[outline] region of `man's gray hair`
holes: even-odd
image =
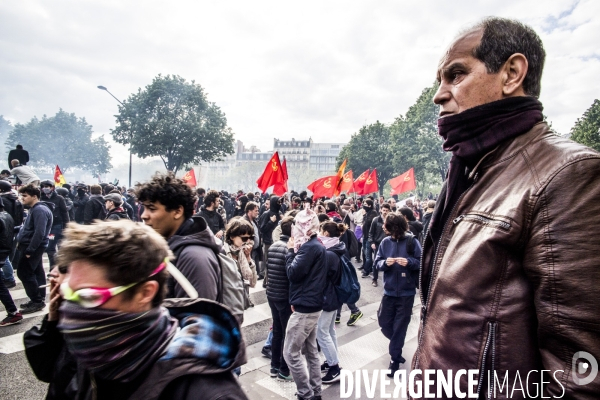
[[[473,56],[484,63],[489,73],[497,73],[511,55],[521,53],[527,58],[528,68],[526,76],[523,82],[523,88],[526,94],[538,98],[541,91],[541,80],[546,54],[541,39],[532,28],[516,20],[494,17],[488,17],[467,31],[483,30],[481,43],[473,51]]]

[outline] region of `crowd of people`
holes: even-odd
[[[342,370],[335,327],[344,303],[350,310],[349,327],[363,316],[356,304],[361,289],[351,258],[374,287],[379,285],[379,272],[383,273],[383,293],[377,317],[383,335],[389,339],[390,377],[407,361],[403,349],[417,287],[421,296],[420,331],[411,371],[455,371],[469,369],[469,376],[457,374],[454,382],[462,396],[475,389],[478,398],[495,398],[494,383],[482,378],[491,374],[513,381],[528,378],[518,391],[543,397],[594,399],[600,391],[597,369],[581,380],[591,358],[600,359],[597,288],[600,278],[598,242],[588,233],[600,217],[600,154],[554,134],[544,120],[539,96],[545,52],[540,38],[529,26],[504,18],[488,18],[460,34],[440,61],[435,101],[440,107],[439,129],[445,151],[453,152],[447,177],[438,198],[403,202],[374,196],[315,199],[303,192],[280,196],[240,191],[236,194],[200,189],[196,191],[172,175],[158,175],[134,188],[82,184],[57,186],[52,181],[40,181],[19,152],[1,178],[14,175],[22,182],[17,194],[9,182],[0,180],[0,258],[3,262],[0,298],[8,314],[1,327],[21,322],[24,314],[44,310],[47,286],[50,292],[49,311],[40,325],[25,332],[25,352],[37,378],[49,383],[48,398],[106,399],[195,399],[246,399],[236,376],[247,359],[241,327],[245,310],[253,306],[248,290],[263,281],[274,324],[261,353],[270,358],[270,376],[296,385],[298,399],[322,399],[322,384],[338,382]],[[13,266],[30,300],[17,309],[7,288],[15,284]],[[453,398],[446,386],[424,379],[428,392]],[[52,268],[47,281],[41,260],[47,252]],[[478,386],[472,387],[471,370],[479,369]],[[572,204],[587,204],[585,214]]]

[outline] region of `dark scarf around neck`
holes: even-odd
[[[445,197],[441,198],[440,211],[441,219],[435,212],[431,222],[431,229],[436,241],[441,235],[441,230],[453,207],[461,195],[469,188],[468,170],[473,168],[481,158],[505,141],[515,138],[531,130],[533,126],[543,120],[543,106],[536,98],[528,96],[522,96],[503,99],[472,108],[458,114],[438,119],[438,133],[444,140],[443,149],[448,152],[453,152],[448,173]]]

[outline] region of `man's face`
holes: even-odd
[[[30,196],[30,195],[26,193],[22,193],[21,196],[21,202],[22,202],[24,206],[29,207],[33,206],[36,201],[38,198],[34,196]]]
[[[106,202],[105,200],[105,206],[107,210],[112,210],[114,207],[114,203],[111,201],[107,200]]]
[[[389,203],[391,207],[396,207],[396,200],[393,198],[392,198],[388,200],[388,204]]]
[[[502,73],[488,74],[485,64],[473,56],[473,50],[481,41],[482,31],[478,30],[465,34],[454,42],[440,62],[437,75],[440,85],[433,99],[434,103],[440,105],[439,117],[457,114],[474,107],[502,99],[503,95]]]
[[[385,208],[381,208],[381,212],[384,222],[385,220],[385,219],[389,213],[390,212],[389,209],[388,209],[384,207]]]
[[[248,216],[253,220],[258,218],[259,212],[259,210],[256,206],[254,209],[248,212]]]
[[[153,202],[143,201],[144,211],[141,216],[141,218],[145,224],[151,227],[165,238],[171,237],[177,230],[182,222],[183,214],[183,206],[176,210],[167,211],[164,205],[159,202]]]

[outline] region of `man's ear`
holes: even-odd
[[[150,304],[151,306],[152,301],[158,292],[159,286],[158,281],[151,280],[142,284],[138,289],[134,297],[136,303],[144,306]]]
[[[526,57],[520,53],[515,53],[506,61],[502,69],[503,77],[503,93],[504,97],[525,96],[526,94],[523,87],[523,82],[527,74],[528,68],[528,62]]]
[[[179,219],[184,217],[184,207],[180,205],[177,209],[173,211],[173,216],[175,220],[179,220]]]

